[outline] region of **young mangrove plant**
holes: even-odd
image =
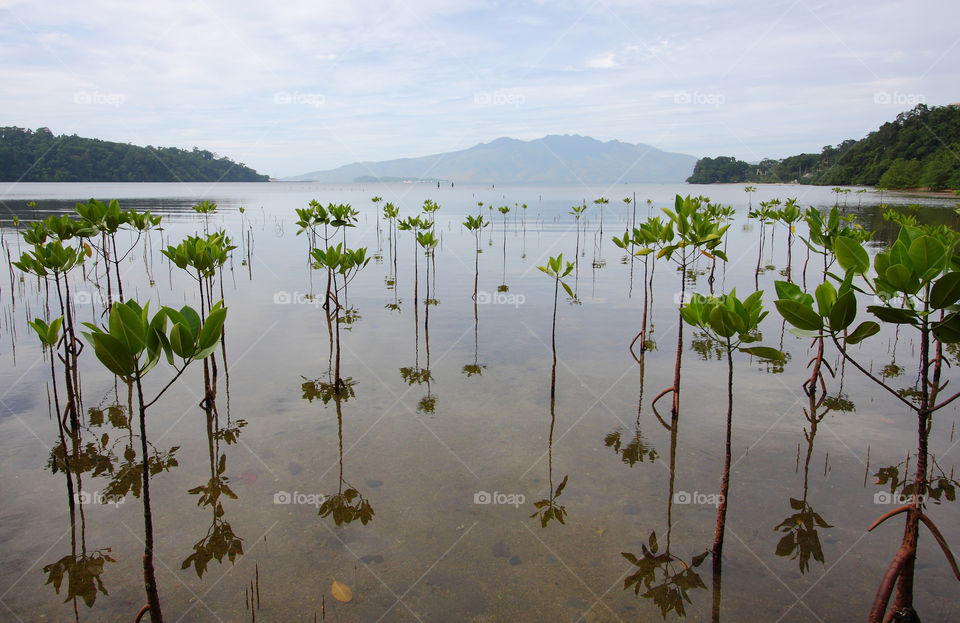
[[[191,362],[203,359],[212,353],[219,342],[227,311],[219,302],[212,306],[209,314],[202,322],[199,314],[187,305],[178,311],[164,307],[151,318],[148,311],[149,305],[141,307],[134,299],[115,304],[109,310],[107,326],[102,327],[89,323],[84,323],[90,331],[83,334],[92,347],[99,361],[110,371],[126,383],[133,384],[136,388],[141,446],[142,497],[144,524],[143,578],[148,608],[152,623],[162,623],[163,619],[154,567],[154,536],[150,492],[150,474],[146,420],[147,412],[183,373]],[[159,362],[161,355],[165,355],[168,362],[175,370],[174,377],[149,401],[144,395],[143,378]]]
[[[787,229],[787,261],[786,276],[788,282],[792,282],[791,272],[792,268],[792,246],[793,236],[795,232],[795,225],[804,215],[798,207],[796,198],[788,198],[785,203],[783,208],[777,211],[777,220],[785,225]]]
[[[958,579],[960,574],[951,551],[930,517],[924,511],[929,482],[928,465],[929,461],[928,440],[934,413],[960,398],[960,392],[942,399],[940,393],[946,383],[941,382],[944,344],[960,343],[960,314],[955,306],[960,300],[960,277],[955,254],[958,241],[956,233],[945,228],[904,226],[890,249],[876,254],[873,263],[875,275],[867,276],[870,266],[869,255],[858,240],[846,236],[835,239],[833,252],[845,275],[836,289],[827,281],[818,292],[816,310],[809,295],[778,299],[775,304],[785,320],[799,329],[830,338],[845,359],[917,417],[918,445],[913,483],[905,492],[912,497],[910,502],[884,514],[871,526],[871,530],[893,516],[906,513],[906,521],[901,544],[880,585],[869,616],[870,623],[879,623],[885,619],[890,598],[896,584],[896,591],[891,612],[910,620],[917,620],[913,600],[914,575],[920,524],[925,525],[941,547]],[[880,304],[868,305],[866,310],[886,325],[909,327],[916,331],[919,350],[916,364],[918,385],[907,392],[898,391],[855,358],[850,347],[879,332],[881,327],[876,321],[865,321],[849,332],[857,313],[857,290],[876,297]],[[853,283],[854,277],[859,277],[857,287]]]
[[[662,209],[669,219],[661,234],[657,258],[664,257],[678,265],[681,278],[680,302],[685,301],[687,274],[694,262],[701,254],[709,258],[718,257],[726,262],[727,257],[718,247],[721,243],[729,225],[720,226],[717,222],[703,207],[700,199],[676,195],[674,209]],[[674,425],[679,413],[680,383],[680,374],[683,345],[683,323],[681,315],[678,319],[677,348],[673,386],[664,390],[653,399],[652,405],[669,392],[673,394],[672,414]]]
[[[83,247],[64,246],[59,238],[47,242],[43,240],[50,232],[46,231],[41,239],[39,229],[33,229],[35,236],[30,239],[40,241],[33,244],[33,250],[24,252],[19,261],[13,262],[13,266],[26,273],[32,274],[43,280],[49,289],[49,281],[52,276],[60,309],[60,316],[63,320],[63,336],[61,340],[63,354],[59,356],[64,367],[64,374],[66,397],[64,412],[57,414],[59,419],[69,421],[69,431],[79,431],[79,418],[82,408],[78,363],[78,358],[83,345],[76,337],[73,309],[70,291],[69,272],[78,266],[82,265],[87,255]],[[40,333],[39,326],[33,326]],[[55,349],[51,349],[52,358]]]
[[[475,274],[473,300],[476,301],[478,289],[479,259],[479,254],[481,253],[480,242],[481,233],[483,228],[488,226],[489,222],[485,221],[482,215],[475,216],[468,215],[463,223],[466,228],[474,234],[475,240]]]
[[[734,369],[733,352],[739,351],[765,359],[781,360],[785,357],[779,350],[761,346],[744,347],[743,344],[759,341],[758,331],[760,323],[767,314],[762,308],[762,291],[755,292],[742,301],[737,297],[735,289],[727,295],[715,298],[695,297],[681,308],[681,316],[686,323],[699,328],[724,348],[728,368],[727,381],[727,407],[724,464],[722,472],[718,510],[712,552],[714,584],[714,610],[717,620],[719,612],[721,565],[729,491],[730,470],[732,451],[733,382]]]
[[[656,251],[665,234],[665,226],[659,217],[652,217],[631,232],[625,232],[622,238],[613,237],[613,241],[619,248],[630,249],[631,256],[643,257],[644,266],[644,299],[641,329],[631,342],[629,348],[634,358],[640,363],[639,358],[633,349],[638,339],[641,344],[641,354],[645,352],[647,343],[646,332],[649,315],[648,310],[651,304],[653,280],[656,264],[650,262],[650,255]]]
[[[345,386],[341,373],[340,365],[341,357],[340,326],[342,321],[340,297],[346,290],[348,285],[365,266],[369,263],[370,259],[366,256],[367,248],[361,248],[354,250],[348,249],[339,244],[327,247],[326,250],[316,249],[312,250],[313,265],[314,269],[326,270],[341,276],[342,282],[338,289],[331,294],[331,308],[325,311],[329,328],[332,324],[335,328],[331,336],[331,348],[335,348],[334,385],[334,391],[341,391]]]
[[[752,210],[752,194],[757,191],[757,187],[750,185],[744,187],[744,191],[748,194],[748,210]]]
[[[548,440],[548,497],[534,503],[535,511],[530,517],[538,517],[542,527],[546,527],[550,520],[555,519],[561,524],[565,523],[566,508],[558,504],[557,499],[562,493],[568,481],[568,475],[564,476],[561,482],[554,489],[552,470],[552,445],[555,426],[556,376],[557,357],[556,352],[556,325],[557,305],[559,289],[562,286],[569,296],[574,297],[573,292],[569,285],[562,280],[574,270],[574,264],[570,262],[564,262],[562,253],[555,257],[550,257],[547,263],[537,268],[554,280],[553,312],[551,330],[551,342],[552,358],[550,392],[550,415],[551,419]]]

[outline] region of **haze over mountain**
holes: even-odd
[[[387,181],[414,180],[441,180],[462,183],[546,183],[557,184],[582,182],[595,183],[660,183],[683,182],[692,172],[697,159],[689,155],[665,152],[648,145],[612,141],[604,142],[578,135],[549,135],[540,139],[525,141],[509,138],[501,138],[463,150],[414,158],[405,158],[386,161],[353,163],[332,170],[311,172],[283,180],[338,183],[375,179]]]

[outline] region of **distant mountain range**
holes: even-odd
[[[544,183],[557,184],[582,182],[595,183],[666,183],[683,182],[693,171],[697,158],[688,155],[665,152],[648,145],[615,141],[602,142],[592,138],[576,135],[549,135],[540,139],[525,141],[509,138],[501,138],[463,150],[420,157],[348,164],[332,170],[312,172],[282,180],[339,183],[362,181],[446,181],[460,183]]]

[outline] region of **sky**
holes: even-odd
[[[529,140],[549,134],[575,134],[647,145],[700,157],[728,155],[751,161],[788,156],[859,138],[917,104],[938,105],[960,102],[960,2],[953,0],[740,1],[683,0],[668,2],[628,0],[489,1],[463,0],[216,2],[205,0],[147,2],[0,0],[0,124],[144,145],[208,149],[278,178],[353,163],[461,150],[505,136]]]

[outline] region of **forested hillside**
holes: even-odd
[[[268,176],[259,174],[243,164],[196,147],[191,151],[176,148],[146,147],[67,135],[55,136],[47,127],[34,130],[3,126],[0,130],[0,181],[59,182],[145,182],[204,181],[215,182],[268,181]]]
[[[866,185],[899,188],[960,189],[960,106],[929,107],[921,104],[912,110],[899,114],[894,121],[886,123],[861,140],[847,140],[835,146],[825,146],[820,154],[801,154],[780,160],[766,159],[757,164],[749,164],[731,157],[703,158],[697,162],[693,174],[687,181],[691,183],[740,182],[782,183],[795,182],[819,185]]]

